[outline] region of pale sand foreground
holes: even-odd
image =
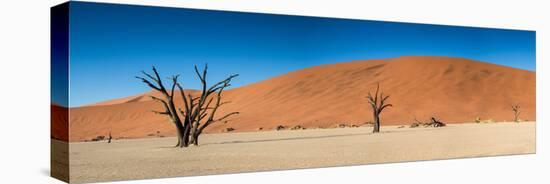
[[[399,128],[395,126],[381,127],[381,134],[371,134],[371,127],[351,128],[298,130],[238,133],[210,134],[201,136],[201,146],[184,149],[171,148],[175,143],[175,138],[162,138],[127,140],[117,140],[110,144],[103,142],[70,143],[70,154],[71,182],[87,182],[184,176],[288,169],[351,165],[422,160],[501,155],[535,153],[535,122],[526,123],[516,123],[468,124],[452,124],[442,128]]]

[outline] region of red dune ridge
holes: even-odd
[[[315,66],[226,91],[223,95],[223,100],[232,102],[219,109],[219,115],[234,111],[241,112],[226,123],[216,123],[207,128],[206,133],[219,132],[229,126],[237,131],[256,131],[261,127],[265,130],[272,129],[279,125],[290,126],[300,125],[307,128],[314,127],[332,127],[339,124],[360,125],[372,120],[371,109],[365,97],[369,91],[374,91],[378,82],[382,92],[390,96],[388,102],[394,104],[380,115],[382,125],[411,124],[415,119],[426,120],[430,117],[436,117],[445,122],[454,123],[472,122],[478,117],[482,119],[492,119],[496,121],[512,121],[513,113],[510,106],[518,103],[521,107],[520,118],[535,121],[535,72],[460,58],[422,56],[409,56],[382,60],[357,61]],[[147,95],[159,95],[155,91],[125,98],[70,109],[70,141],[80,141],[89,140],[100,135],[108,135],[111,131],[114,138],[131,138],[148,137],[152,134],[168,136],[175,135],[175,130],[166,116],[155,114],[150,110],[162,110],[162,106],[150,99]],[[135,85],[143,85],[138,80]],[[176,94],[177,101],[182,98]]]

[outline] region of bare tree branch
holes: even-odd
[[[144,71],[142,71],[142,75],[143,74],[152,80],[157,83],[159,83],[158,79],[152,76]]]
[[[381,109],[378,111],[381,111],[387,107],[392,107],[392,104],[387,104],[385,105],[379,108]]]
[[[232,112],[228,114],[227,114],[224,116],[214,121],[218,122],[216,121],[222,121],[227,118],[233,115],[236,115],[240,113],[238,112]]]
[[[141,79],[143,83],[147,84],[149,87],[154,89],[158,91],[162,90],[161,89],[155,85],[151,83],[151,82],[146,79],[145,78],[136,76],[136,78]]]
[[[171,78],[173,83],[171,88],[171,92],[169,96],[173,99],[174,93],[174,91],[176,87],[177,84],[178,86],[178,80],[177,82],[179,75],[176,75]]]

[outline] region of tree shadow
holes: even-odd
[[[381,131],[377,133],[368,132],[358,133],[341,134],[333,135],[311,136],[294,137],[288,138],[269,139],[251,140],[238,140],[232,141],[216,142],[200,144],[198,147],[210,145],[217,145],[234,144],[251,143],[264,142],[287,141],[301,140],[316,139],[330,138],[339,137],[349,137],[367,135],[379,135],[388,134],[399,133],[403,131],[388,130],[390,131]],[[415,131],[436,131],[442,128],[427,128],[421,127],[423,128],[415,128],[414,132]],[[166,149],[175,148],[174,146],[164,146],[162,147],[157,147],[160,148]]]
[[[240,140],[233,141],[229,141],[213,143],[207,143],[201,145],[205,146],[207,145],[226,144],[234,144],[247,143],[266,142],[285,141],[301,140],[316,139],[328,138],[341,137],[350,137],[354,136],[369,135],[373,133],[356,133],[354,134],[345,134],[333,135],[317,136],[297,137],[288,138],[270,139],[253,140],[245,141],[238,141]]]

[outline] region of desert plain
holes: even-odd
[[[382,126],[381,133],[372,134],[372,127],[316,129],[222,133],[203,134],[200,146],[193,146],[186,149],[172,148],[176,141],[176,137],[130,139],[116,140],[109,144],[103,141],[95,142],[65,142],[52,140],[54,146],[70,144],[69,154],[70,178],[71,183],[79,183],[105,181],[203,175],[293,169],[326,167],[427,160],[536,153],[535,122],[500,122],[496,123],[474,123],[452,124],[439,128],[427,127],[411,128],[407,126]]]

